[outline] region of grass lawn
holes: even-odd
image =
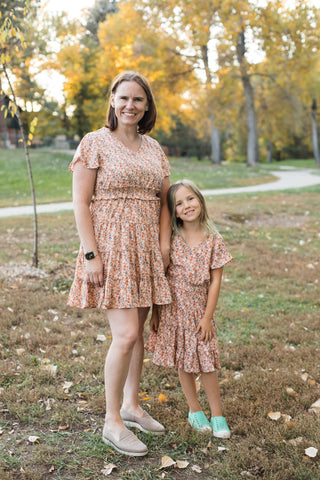
[[[258,168],[249,169],[243,164],[223,164],[219,166],[214,166],[208,161],[199,161],[192,159],[175,158],[170,158],[171,168],[171,182],[183,178],[190,178],[202,189],[234,187],[259,184],[274,181],[273,177],[269,170],[277,170],[279,166],[291,164],[311,168],[315,166],[313,160],[284,162],[271,164],[261,164]],[[37,204],[45,203],[71,201],[72,189],[72,174],[67,170],[73,154],[41,149],[30,150],[30,153]],[[0,208],[9,206],[28,205],[32,203],[30,185],[23,149],[13,150],[0,149]]]
[[[219,374],[224,411],[232,432],[231,439],[225,441],[193,432],[187,422],[187,408],[175,370],[153,366],[150,354],[146,353],[141,389],[141,401],[145,409],[166,425],[166,435],[155,438],[141,433],[137,435],[149,446],[149,454],[142,458],[128,458],[112,451],[101,440],[104,410],[103,362],[111,338],[105,313],[93,310],[85,311],[67,308],[66,300],[74,270],[78,240],[72,213],[39,215],[41,277],[30,270],[32,251],[32,217],[0,219],[1,248],[0,253],[0,362],[0,480],[81,480],[106,478],[102,472],[106,463],[117,466],[107,478],[129,480],[192,480],[196,479],[233,480],[252,478],[270,480],[320,480],[320,452],[313,459],[304,452],[309,447],[320,448],[320,416],[308,410],[320,398],[319,309],[319,263],[320,237],[319,186],[299,192],[225,196],[208,200],[209,208],[235,259],[225,270],[217,314],[222,369]],[[186,468],[169,467],[160,469],[163,456],[188,462]],[[208,412],[208,405],[201,389],[202,408]],[[159,402],[159,394],[164,394],[166,402]],[[61,157],[59,165],[69,162]]]

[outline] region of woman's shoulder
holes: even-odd
[[[150,148],[156,149],[163,152],[162,148],[157,140],[153,138],[148,135],[143,135],[145,140],[145,141]]]
[[[108,137],[112,134],[111,133],[108,128],[104,127],[102,127],[98,129],[87,133],[87,134],[84,135],[83,139],[90,140],[103,139]]]

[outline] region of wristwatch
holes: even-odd
[[[98,254],[98,252],[96,251],[91,251],[86,253],[85,252],[85,256],[86,260],[90,260],[95,258]]]

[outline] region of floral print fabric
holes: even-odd
[[[94,194],[90,207],[91,214],[98,250],[104,265],[104,286],[100,287],[85,280],[85,260],[82,245],[79,252],[74,279],[69,295],[68,304],[73,307],[90,308],[124,308],[147,307],[153,304],[168,304],[171,300],[170,290],[165,276],[159,244],[159,226],[160,200],[159,196],[164,178],[170,174],[168,161],[159,144],[152,138],[144,135],[139,150],[134,152],[127,148],[108,128],[104,127],[94,132],[88,133],[82,140],[70,165],[70,170],[73,171],[75,164],[80,161],[85,167],[98,170]]]
[[[159,307],[159,326],[157,334],[152,331],[145,348],[153,353],[153,362],[158,365],[170,367],[174,366],[188,372],[210,372],[221,368],[219,354],[215,315],[212,319],[214,335],[211,341],[206,343],[201,340],[200,333],[196,334],[196,329],[205,312],[210,278],[210,270],[222,267],[233,259],[228,251],[220,234],[211,234],[201,243],[194,247],[189,247],[183,240],[181,236],[176,235],[171,245],[170,264],[167,275],[173,300],[172,304]]]

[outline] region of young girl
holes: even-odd
[[[189,407],[188,421],[194,429],[200,432],[212,432],[215,437],[230,438],[230,431],[222,412],[217,372],[221,368],[218,348],[215,317],[215,311],[219,295],[223,266],[233,259],[226,248],[221,236],[214,228],[209,219],[205,202],[203,196],[199,190],[191,181],[183,180],[175,183],[169,188],[167,197],[172,226],[172,238],[170,256],[170,263],[167,274],[173,300],[171,304],[154,307],[150,322],[151,332],[146,348],[154,353],[153,362],[158,365],[170,367],[177,367],[180,381]],[[210,423],[201,408],[197,397],[195,375],[201,371],[201,380],[211,409],[211,420]]]

